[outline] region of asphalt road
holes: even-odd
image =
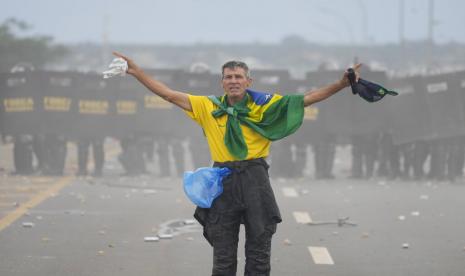
[[[93,275],[107,276],[130,275],[146,276],[210,275],[212,249],[202,237],[201,228],[191,220],[194,208],[183,193],[181,178],[159,178],[148,175],[132,178],[121,177],[116,173],[97,179],[76,178],[70,175],[61,178],[11,176],[4,172],[0,177],[0,276]],[[342,275],[346,276],[439,275],[465,275],[465,183],[411,182],[376,180],[357,181],[340,178],[329,181],[318,181],[307,178],[291,180],[272,179],[272,184],[284,219],[273,239],[272,258],[272,275]],[[243,235],[241,235],[238,276],[243,273]],[[173,237],[156,241],[144,241],[143,239],[169,235]],[[342,218],[357,225],[345,224]]]

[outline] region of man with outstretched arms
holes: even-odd
[[[281,223],[281,216],[269,180],[268,165],[264,159],[268,156],[271,142],[285,137],[295,132],[301,125],[305,107],[325,99],[350,85],[346,71],[341,79],[331,84],[308,92],[303,95],[281,95],[264,93],[251,90],[252,80],[249,74],[249,67],[242,61],[229,61],[223,65],[221,83],[225,94],[221,97],[209,96],[196,96],[174,90],[149,76],[129,58],[118,53],[113,53],[128,62],[128,72],[151,91],[165,100],[178,106],[203,128],[215,167],[229,167],[232,172],[223,181],[223,193],[215,200],[210,208],[196,208],[194,216],[204,228],[204,236],[213,247],[213,264],[212,275],[236,275],[237,261],[237,249],[240,224],[244,224],[246,233],[245,250],[246,261],[245,266],[245,275],[270,275],[271,239],[276,230],[277,223]],[[360,64],[353,66],[358,81]]]

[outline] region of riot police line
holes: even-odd
[[[102,176],[104,161],[104,142],[106,137],[112,137],[120,141],[122,152],[118,158],[127,174],[135,175],[147,172],[146,163],[153,160],[155,152],[159,157],[160,177],[170,174],[168,154],[173,155],[179,172],[184,172],[185,151],[190,151],[195,167],[209,166],[211,162],[202,130],[177,108],[152,94],[131,78],[113,78],[105,81],[99,74],[71,72],[30,71],[0,74],[1,108],[0,131],[3,137],[12,137],[14,142],[13,152],[16,172],[20,174],[28,174],[39,171],[44,174],[62,175],[66,156],[66,142],[71,141],[76,143],[78,150],[78,175],[88,175],[87,162],[92,148],[95,164],[93,174]],[[384,71],[365,71],[364,78],[381,83],[400,94],[376,103],[368,103],[346,90],[328,100],[306,108],[304,124],[299,131],[288,139],[273,143],[271,174],[281,177],[301,177],[309,161],[309,154],[313,156],[314,176],[320,179],[334,178],[335,148],[339,145],[351,145],[350,177],[357,178],[381,177],[450,180],[461,178],[464,164],[465,136],[465,72],[397,78],[388,78]],[[252,74],[254,89],[274,93],[302,93],[312,88],[324,85],[338,78],[341,71],[309,71],[304,79],[293,79],[287,70],[254,70]],[[172,88],[194,94],[221,95],[220,76],[208,72],[196,73],[174,69],[152,69],[147,71]],[[33,155],[38,163],[33,167]]]

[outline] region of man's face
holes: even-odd
[[[235,100],[240,100],[246,94],[245,90],[252,84],[252,80],[246,76],[246,73],[244,69],[240,67],[233,67],[235,69],[225,68],[223,72],[222,85],[228,97]]]

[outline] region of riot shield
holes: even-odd
[[[429,110],[431,121],[431,128],[432,132],[429,138],[433,139],[453,137],[457,136],[464,135],[465,131],[464,110],[464,106],[461,101],[460,86],[460,82],[457,74],[453,73],[448,74],[432,75],[424,77],[422,83],[424,87],[422,90],[426,92],[427,104],[426,108]]]
[[[106,90],[113,95],[110,102],[111,117],[113,124],[111,135],[116,138],[119,139],[134,135],[141,128],[138,124],[138,116],[142,114],[141,110],[143,103],[144,95],[149,92],[145,91],[148,90],[134,78],[130,77],[126,77],[122,78],[115,78],[110,80]]]
[[[24,134],[34,135],[39,133],[40,129],[45,125],[43,119],[42,121],[43,110],[41,103],[42,98],[41,93],[41,84],[40,79],[35,72],[19,72],[17,73],[5,73],[1,75],[0,92],[1,90],[2,104],[2,116],[3,134],[14,136]]]
[[[137,131],[150,134],[156,137],[159,136],[168,136],[172,134],[178,126],[179,122],[175,120],[175,116],[180,116],[176,113],[183,113],[180,108],[165,100],[138,84],[137,90],[141,90],[136,93],[138,98],[137,100],[141,105],[138,115]],[[156,69],[150,69],[145,72],[160,81],[169,87],[174,90],[182,90],[182,70]]]
[[[100,75],[94,74],[84,74],[74,73],[72,78],[74,82],[73,87],[73,92],[72,113],[74,117],[71,124],[72,128],[71,133],[71,137],[76,139],[83,138],[90,138],[94,137],[98,138],[102,138],[109,135],[112,131],[112,113],[113,113],[111,104],[113,100],[114,96],[107,88],[109,82],[103,79]]]
[[[321,125],[321,137],[325,137],[329,133],[333,135],[342,136],[350,134],[352,132],[351,119],[351,107],[350,102],[352,99],[352,93],[347,89],[344,90],[319,103],[315,104],[318,109],[319,122]],[[306,73],[306,79],[312,89],[318,88],[332,83],[340,78],[342,73],[341,71],[315,71]]]
[[[345,93],[352,96],[348,102],[350,105],[350,120],[351,130],[350,134],[355,135],[365,135],[387,131],[388,127],[386,118],[387,114],[386,106],[388,101],[393,101],[395,97],[388,96],[377,102],[372,103],[368,102],[356,95],[354,95],[351,93]],[[387,77],[385,72],[381,71],[376,71],[362,70],[361,75],[362,78],[381,85],[387,87]]]
[[[64,72],[56,72],[45,71],[41,72],[36,72],[38,80],[40,81],[40,90],[41,98],[40,103],[42,111],[41,119],[44,123],[40,130],[42,134],[62,135],[68,137],[72,136],[75,129],[74,122],[77,114],[72,112],[73,96],[74,98],[75,77],[76,73]]]
[[[393,100],[386,103],[389,115],[389,120],[392,130],[393,140],[394,144],[402,144],[424,139],[428,139],[431,135],[431,120],[426,97],[421,76],[412,76],[414,77],[396,78],[390,79],[389,84],[390,89],[398,92],[400,94],[392,99]]]
[[[341,139],[345,140],[352,135],[366,135],[381,131],[386,128],[384,116],[386,116],[385,100],[374,103],[368,103],[357,95],[353,95],[350,88],[346,88],[336,94],[319,103],[319,113],[321,122],[324,127],[324,131],[338,135]],[[314,88],[325,86],[338,80],[342,77],[343,71],[317,71],[307,73],[307,78]],[[385,72],[377,71],[362,70],[362,78],[385,85],[387,80]]]
[[[461,101],[464,106],[465,106],[465,71],[460,71],[455,73],[455,77],[457,80],[459,88],[459,92]]]
[[[188,137],[189,139],[191,151],[195,168],[202,167],[211,165],[211,158],[208,147],[208,144],[204,134],[203,130],[183,112],[177,111],[175,119],[179,126],[174,134],[177,137]],[[182,78],[183,79],[182,84],[185,86],[180,89],[192,95],[209,95],[220,96],[224,94],[221,84],[221,75],[217,75],[206,72],[199,73],[191,72],[184,72]]]
[[[8,74],[2,73],[0,73],[0,135],[6,135],[5,130],[5,109],[4,100],[6,96],[7,83],[6,79],[7,79]]]

